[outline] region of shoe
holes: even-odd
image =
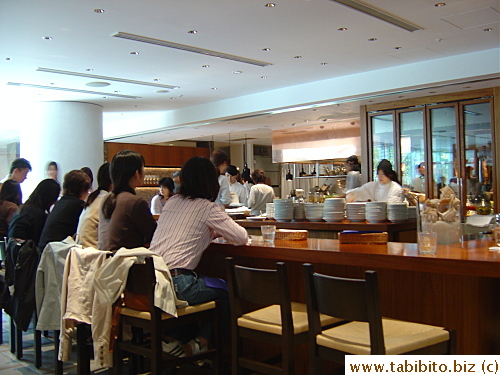
[[[185,357],[186,357],[186,354],[182,348],[179,341],[175,340],[170,342],[163,340],[162,343],[162,350],[169,355],[180,358]]]
[[[191,340],[185,345],[189,346],[190,352],[191,350],[191,355],[194,355],[202,353],[206,351],[207,351],[207,346],[203,347],[201,347],[201,343],[200,343],[199,339],[196,338]],[[204,360],[199,360],[195,363],[199,366],[203,366],[204,364]]]

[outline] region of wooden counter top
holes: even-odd
[[[244,246],[234,246],[221,243],[213,243],[209,246],[208,251],[229,253],[235,256],[239,256],[263,258],[336,265],[359,266],[377,268],[458,275],[500,278],[500,251],[489,251],[489,247],[496,244],[488,238],[447,245],[438,245],[436,255],[418,255],[418,244],[410,243],[391,242],[380,245],[340,244],[338,240],[324,239],[310,239],[303,241],[291,241],[277,240],[273,243],[263,242],[261,237],[252,235],[252,244]]]

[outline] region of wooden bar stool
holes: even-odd
[[[277,262],[277,270],[251,268],[235,265],[232,258],[226,258],[226,272],[228,279],[231,314],[232,346],[232,373],[236,375],[244,368],[266,374],[295,374],[294,355],[295,345],[307,342],[308,336],[308,325],[306,307],[303,303],[291,302],[288,281],[286,266],[283,262]],[[281,347],[281,367],[267,363],[244,357],[242,353],[242,338],[265,342]],[[322,326],[331,326],[341,322],[341,320],[330,316],[323,315],[319,318]],[[244,312],[242,306],[245,301],[265,307],[249,312]]]
[[[339,363],[344,363],[344,356],[350,354],[365,355],[432,354],[453,354],[455,349],[455,332],[439,327],[385,318],[382,317],[377,275],[376,271],[365,271],[365,279],[350,279],[328,276],[315,273],[313,265],[304,263],[303,268],[306,287],[307,306],[309,322],[309,352],[310,374],[321,374],[321,359],[325,359]],[[319,314],[326,314],[350,321],[345,324],[324,330],[320,324]]]

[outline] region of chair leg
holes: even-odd
[[[315,341],[314,343],[309,342],[309,373],[312,375],[318,375],[322,373],[322,360],[316,354],[316,345]]]
[[[58,357],[60,342],[60,331],[55,329],[54,334],[54,345],[55,359],[54,357],[55,363],[55,375],[62,375],[63,373],[63,362],[59,360],[58,361]]]
[[[42,332],[38,330],[34,329],[34,341],[35,361],[35,367],[37,368],[41,368],[42,364],[41,340],[41,338]]]
[[[77,326],[77,375],[90,375],[90,358],[89,351],[87,347],[87,324],[82,323]]]
[[[16,351],[16,329],[13,318],[11,316],[10,318],[10,349],[11,353],[15,353]]]
[[[213,326],[213,336],[214,346],[216,350],[215,357],[213,363],[213,373],[217,375],[222,373],[221,368],[222,346],[221,334],[220,329],[220,302],[216,301],[216,308],[214,314],[215,316],[213,320],[214,321]]]
[[[151,371],[152,375],[158,375],[161,373],[162,355],[162,342],[161,331],[156,330],[152,330],[151,335]]]
[[[3,311],[0,307],[0,345],[3,344]]]
[[[281,354],[282,362],[282,370],[284,374],[294,374],[294,345],[293,338],[283,336],[282,351],[282,356]]]
[[[15,329],[16,341],[16,358],[18,359],[22,359],[23,355],[22,335],[22,330],[17,328],[17,325]]]
[[[238,336],[237,328],[233,327],[232,332],[232,336],[231,361],[231,365],[232,371],[230,372],[234,375],[238,375],[239,371],[238,359],[241,353],[241,341]]]

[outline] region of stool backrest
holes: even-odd
[[[234,264],[233,258],[229,257],[226,260],[226,272],[228,279],[229,294],[230,298],[232,315],[238,317],[243,314],[242,307],[242,302],[245,301],[260,305],[280,305],[282,318],[282,327],[292,327],[291,303],[286,266],[283,262],[276,262],[276,270],[245,267]]]
[[[314,265],[304,263],[303,268],[306,287],[306,295],[309,323],[309,328],[318,333],[321,329],[319,318],[320,313],[351,321],[369,322],[371,349],[373,354],[385,354],[385,348],[383,336],[381,309],[377,275],[376,271],[365,271],[365,279],[349,279],[319,274],[314,272]]]

